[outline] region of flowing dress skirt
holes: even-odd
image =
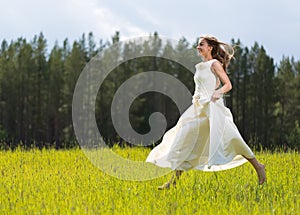
[[[206,171],[217,171],[229,169],[243,164],[248,161],[242,156],[249,158],[255,158],[253,153],[241,136],[233,120],[232,114],[228,108],[224,106],[223,98],[213,102],[209,99],[205,99],[198,103],[194,103],[183,113],[174,127],[167,131],[163,137],[162,142],[151,151],[146,160],[146,161],[165,168],[170,168],[173,170],[186,170],[194,169]]]

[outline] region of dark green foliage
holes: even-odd
[[[27,147],[35,146],[40,147],[49,146],[59,148],[72,147],[77,145],[72,123],[72,99],[76,82],[85,65],[99,52],[118,43],[120,39],[120,33],[116,32],[111,41],[95,43],[93,34],[89,33],[87,37],[83,34],[81,38],[70,45],[66,38],[61,48],[57,43],[48,52],[46,39],[42,33],[35,37],[29,42],[22,38],[10,42],[2,41],[0,52],[0,140],[1,148],[14,148],[20,145]],[[235,58],[231,63],[228,70],[233,87],[232,91],[226,95],[227,106],[232,110],[235,121],[245,141],[255,148],[294,148],[299,150],[300,132],[299,126],[300,112],[300,62],[292,58],[283,57],[277,66],[263,47],[256,43],[250,48],[244,47],[240,41],[232,40],[236,51]],[[140,59],[133,59],[120,65],[106,77],[98,92],[96,104],[96,122],[106,122],[98,125],[100,131],[107,142],[112,144],[118,141],[121,145],[125,142],[119,137],[112,124],[110,113],[110,107],[114,94],[124,81],[136,74],[143,72],[146,64],[149,71],[159,71],[167,73],[177,78],[193,93],[194,89],[193,74],[178,63],[154,57],[144,57]],[[130,120],[133,128],[141,134],[149,132],[148,118],[152,113],[157,111],[163,113],[168,120],[168,129],[175,124],[179,116],[178,109],[172,100],[168,97],[159,93],[149,92],[137,97],[130,109]],[[177,46],[173,48],[169,43],[163,46],[157,33],[154,33],[150,41],[146,41],[143,45],[127,44],[122,50],[117,47],[104,54],[107,60],[114,60],[110,56],[130,56],[138,50],[142,52],[147,51],[153,53],[162,52],[176,57],[176,59],[195,64],[200,61],[198,55],[190,56],[188,50],[191,46],[186,39],[182,38]]]

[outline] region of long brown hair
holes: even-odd
[[[211,53],[214,60],[215,59],[216,59],[221,62],[222,65],[224,70],[226,71],[227,68],[230,62],[230,61],[234,54],[234,50],[232,46],[226,43],[219,41],[216,37],[208,35],[203,35],[205,36],[200,36],[200,39],[204,39],[212,49]]]

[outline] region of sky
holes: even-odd
[[[21,37],[31,40],[42,31],[51,50],[56,40],[61,46],[64,39],[68,38],[70,42],[79,39],[83,33],[93,32],[96,41],[101,39],[105,41],[110,40],[116,31],[120,32],[121,40],[142,36],[148,36],[156,32],[162,36],[176,40],[185,37],[190,43],[194,43],[199,35],[211,34],[225,42],[229,42],[232,38],[241,40],[243,45],[250,47],[256,42],[264,46],[268,54],[278,63],[283,56],[290,57],[300,60],[300,15],[299,11],[300,5],[300,0],[251,0],[246,1],[238,0],[225,0],[213,1],[191,0],[180,1],[162,0],[68,0],[53,0],[49,1],[41,0],[0,0],[1,5],[0,22],[0,41],[4,39],[8,41],[15,40]]]

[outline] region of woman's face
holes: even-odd
[[[208,45],[207,41],[203,38],[199,40],[197,47],[198,52],[200,56],[205,57],[209,54],[211,53],[212,47]]]

